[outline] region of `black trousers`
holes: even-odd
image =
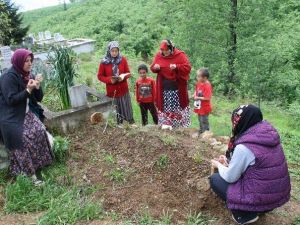
[[[210,185],[212,189],[220,198],[226,202],[227,198],[227,191],[230,184],[223,179],[219,174],[220,173],[214,173],[210,178]],[[257,212],[253,212],[237,210],[231,210],[232,214],[236,216],[237,217],[241,217],[243,218],[248,217],[252,217],[257,215],[258,214]]]
[[[154,104],[155,103],[140,103],[139,105],[140,107],[142,119],[142,125],[144,126],[148,124],[148,112],[149,110],[152,116],[154,124],[158,124],[158,121],[157,110]]]

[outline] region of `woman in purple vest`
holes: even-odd
[[[212,159],[212,166],[218,169],[218,173],[214,173],[210,178],[210,184],[213,191],[226,202],[227,206],[231,211],[233,220],[239,224],[248,224],[257,221],[259,213],[265,213],[283,205],[289,201],[291,187],[287,164],[277,130],[269,123],[263,120],[262,112],[256,107],[252,105],[243,105],[233,111],[232,118],[232,136],[229,143],[226,156],[221,155],[218,159]]]

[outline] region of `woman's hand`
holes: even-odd
[[[227,158],[225,155],[220,155],[218,161],[223,165],[227,167],[228,167],[228,163]]]
[[[111,79],[111,83],[114,84],[118,81],[118,78],[116,77],[112,77]]]
[[[27,87],[27,91],[30,93],[36,88],[38,84],[36,80],[30,79],[28,82]]]
[[[160,65],[158,64],[156,64],[152,67],[156,70],[160,70]]]
[[[211,161],[213,169],[214,168],[218,168],[219,161],[215,159],[212,159]]]
[[[173,70],[177,68],[176,64],[170,64],[170,69]]]

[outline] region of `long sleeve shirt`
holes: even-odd
[[[218,170],[220,175],[223,179],[229,183],[233,183],[236,182],[247,169],[250,166],[255,164],[255,157],[251,150],[249,149],[244,145],[240,144],[235,147],[232,157],[229,163],[228,167],[225,166],[220,163],[218,165]]]

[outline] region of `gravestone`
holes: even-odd
[[[87,99],[87,97],[85,85],[77,85],[69,88],[69,92],[71,104],[72,107],[75,108],[83,106],[86,106],[88,102]]]
[[[64,40],[63,36],[59,33],[54,33],[54,38],[55,42],[63,41]]]
[[[44,33],[43,32],[39,32],[38,35],[39,41],[43,41],[45,38],[44,37]]]
[[[48,40],[52,38],[50,31],[45,31],[44,36],[46,40]]]
[[[2,54],[3,60],[2,59],[0,67],[2,71],[3,72],[11,66],[11,62],[12,52],[10,47],[8,46],[4,46],[0,48],[1,56]]]

